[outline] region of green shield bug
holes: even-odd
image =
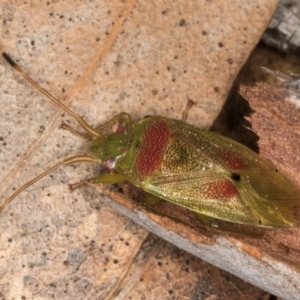
[[[133,122],[130,115],[126,113],[121,113],[98,128],[94,128],[61,103],[29,77],[5,52],[1,52],[4,59],[36,88],[63,109],[76,120],[85,131],[92,141],[89,147],[89,155],[77,155],[64,160],[33,179],[21,187],[2,204],[0,212],[16,197],[28,187],[61,166],[81,162],[94,162],[106,165],[110,173],[92,178],[88,182],[112,184],[128,181],[158,199],[162,199],[191,210],[205,219],[209,218],[258,227],[273,228],[293,228],[298,226],[296,208],[300,202],[299,191],[285,176],[278,171],[274,165],[239,143],[217,134],[185,123],[186,113],[182,121],[156,116],[147,117],[137,122]],[[104,135],[103,131],[117,123],[125,124],[118,126],[114,133]],[[65,129],[75,133],[70,127],[64,125]],[[86,183],[82,182],[73,187]]]

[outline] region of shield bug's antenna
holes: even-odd
[[[76,120],[83,129],[89,134],[95,137],[99,137],[102,136],[98,131],[91,126],[81,117],[76,114],[71,110],[59,101],[47,91],[34,81],[27,73],[23,71],[19,65],[6,53],[3,51],[1,47],[0,48],[0,52],[5,60],[18,72],[29,82],[44,95],[49,99],[55,103],[71,116],[76,119]]]

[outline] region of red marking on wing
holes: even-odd
[[[230,180],[226,179],[222,180],[220,180],[211,184],[205,188],[202,192],[205,196],[206,197],[210,199],[221,199],[219,198],[230,200],[240,195],[240,194],[237,188]]]
[[[146,176],[150,175],[160,167],[162,162],[165,149],[169,141],[170,137],[170,130],[167,124],[163,122],[160,122],[153,125],[147,129],[142,141],[141,149],[140,149],[136,158],[136,170],[139,175]]]
[[[236,152],[225,149],[219,148],[214,149],[214,150],[218,156],[222,159],[223,162],[230,170],[235,171],[244,170],[249,169],[249,165],[248,165],[246,160],[237,153]]]

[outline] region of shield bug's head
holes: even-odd
[[[124,155],[128,146],[128,136],[126,132],[118,132],[111,134],[97,138],[94,140],[89,148],[89,151],[93,157],[103,162],[106,162],[106,164],[109,169],[113,169],[116,161],[123,155]]]

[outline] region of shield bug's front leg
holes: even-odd
[[[93,184],[115,184],[123,182],[126,180],[126,176],[122,174],[112,173],[110,174],[105,174],[97,176],[94,177],[87,180],[72,184],[69,185],[70,190],[72,191],[86,184],[92,183]]]
[[[124,120],[126,128],[123,130],[122,126],[120,131],[119,127],[117,130],[117,132],[118,132],[126,130],[132,123],[132,121],[131,117],[128,113],[122,112],[117,115],[110,120],[96,128],[97,131],[100,132],[107,128],[108,127],[110,127],[115,124],[123,120]]]
[[[88,135],[84,135],[84,134],[78,132],[70,126],[64,122],[63,121],[59,127],[59,129],[62,129],[68,131],[72,134],[78,137],[79,137],[84,140],[89,140],[90,137]]]
[[[107,128],[112,126],[112,125],[124,120],[125,126],[125,128],[121,127],[116,129],[119,131],[117,132],[126,130],[132,123],[132,121],[131,117],[128,113],[122,112],[103,124],[96,128],[96,131],[101,135],[102,135],[102,131]],[[64,122],[63,121],[59,128],[62,129],[66,130],[70,132],[74,135],[86,140],[89,139],[89,136],[85,135],[82,134],[73,129],[73,128]]]
[[[104,184],[115,184],[123,182],[127,179],[125,175],[123,174],[112,173],[110,174],[105,174],[97,176],[94,177],[87,180],[87,182],[97,184],[101,183]]]

